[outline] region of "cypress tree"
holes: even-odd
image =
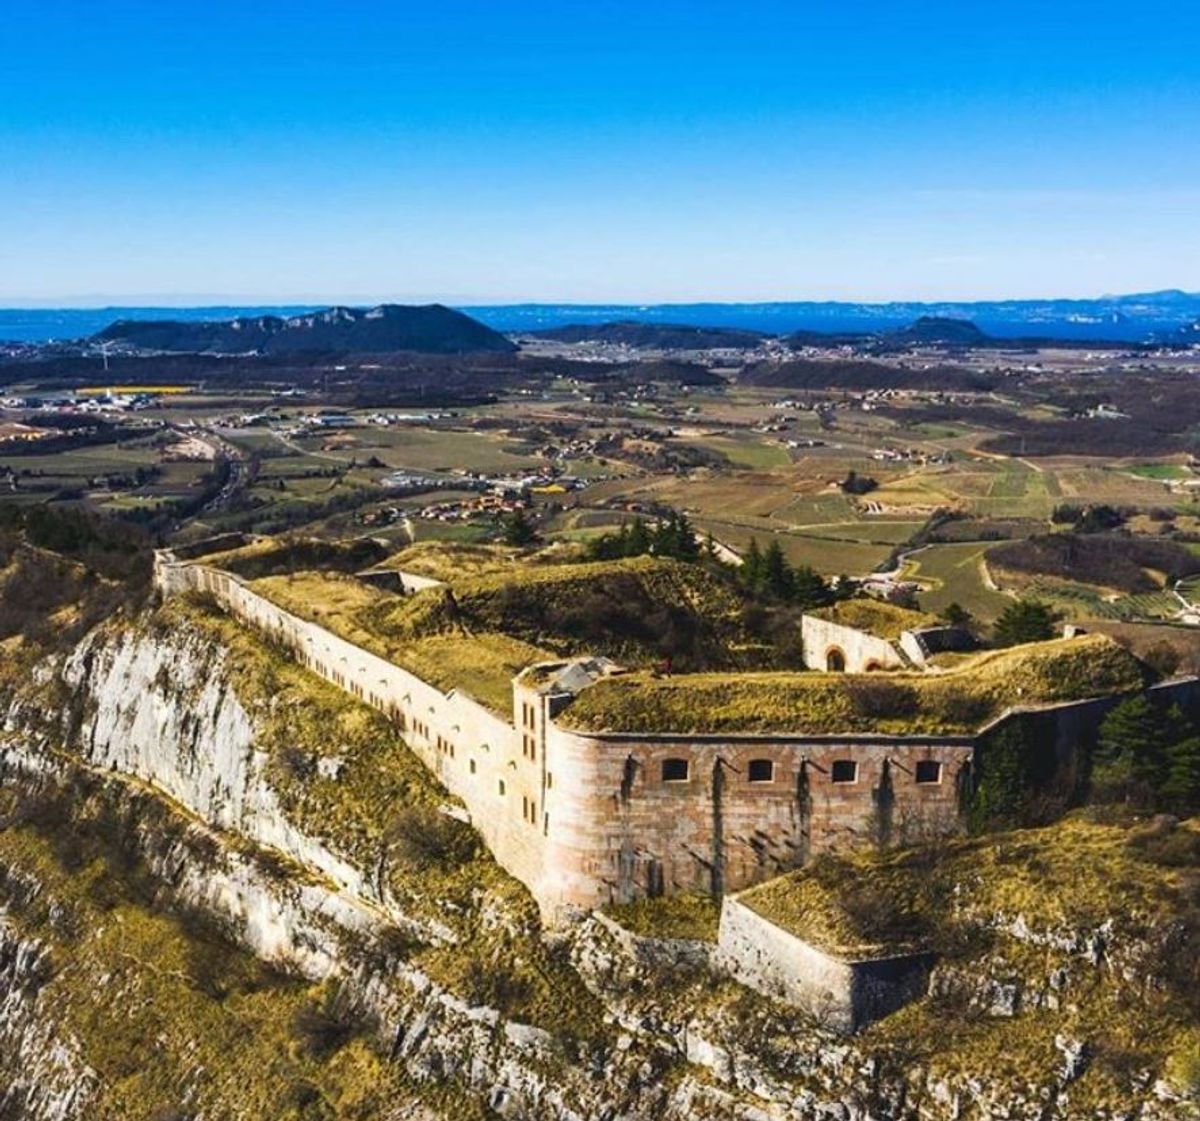
[[[741,571],[742,581],[751,592],[758,593],[762,591],[763,567],[763,557],[756,538],[752,537],[746,553]]]
[[[792,572],[777,538],[773,538],[762,558],[762,584],[767,593],[779,599],[789,599],[793,590]]]

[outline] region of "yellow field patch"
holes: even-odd
[[[81,396],[102,396],[112,394],[134,394],[177,395],[192,392],[193,386],[173,385],[110,385],[108,386],[92,386],[81,388],[75,392]]]

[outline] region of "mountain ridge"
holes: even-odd
[[[268,314],[222,320],[118,320],[92,336],[93,343],[118,343],[141,350],[221,354],[281,354],[307,351],[463,353],[480,351],[511,352],[516,347],[499,333],[463,313],[438,304],[416,306],[383,304],[367,309],[336,306],[285,317]]]

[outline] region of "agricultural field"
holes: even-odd
[[[952,603],[957,603],[982,622],[991,623],[1013,599],[990,586],[984,559],[989,543],[932,544],[906,556],[901,571],[902,577],[919,581],[930,588],[919,596],[922,609],[934,613],[941,613]]]
[[[791,564],[810,566],[826,576],[871,574],[904,557],[899,575],[925,586],[921,606],[936,612],[957,601],[987,624],[1019,593],[1043,596],[1073,619],[1170,619],[1184,604],[1167,588],[1130,595],[1071,579],[988,582],[982,556],[993,543],[1066,530],[1050,518],[1059,505],[1109,504],[1124,514],[1126,531],[1200,551],[1200,513],[1185,489],[1194,474],[1184,453],[1114,457],[995,451],[1013,417],[1033,422],[1040,431],[1063,422],[1070,410],[1027,393],[934,397],[905,390],[867,399],[853,390],[787,389],[736,383],[698,390],[659,385],[647,396],[564,376],[497,394],[498,400],[436,413],[430,423],[371,424],[366,419],[387,405],[365,408],[326,400],[313,385],[285,404],[267,386],[248,384],[206,393],[182,377],[135,419],[146,435],[54,454],[0,456],[0,494],[17,503],[72,495],[106,512],[169,519],[174,499],[203,495],[213,463],[169,461],[162,448],[187,430],[235,461],[229,486],[198,510],[196,532],[236,529],[275,533],[298,529],[331,538],[369,534],[398,547],[414,541],[480,542],[495,539],[513,501],[524,504],[543,541],[585,542],[633,517],[683,510],[696,528],[736,551],[777,540]],[[485,512],[462,482],[463,472],[504,477],[497,491],[506,505]],[[320,411],[352,413],[362,426],[311,431],[296,426]],[[429,489],[390,489],[383,484],[394,470],[425,475]],[[558,474],[585,480],[585,486],[545,488]],[[842,489],[851,471],[867,483],[855,494]],[[523,475],[542,479],[522,492]]]
[[[372,426],[340,432],[298,436],[289,441],[296,447],[310,454],[321,454],[345,461],[375,458],[391,469],[403,468],[443,472],[470,470],[487,473],[502,473],[545,465],[545,460],[524,451],[509,438],[487,432],[402,426],[386,427]]]

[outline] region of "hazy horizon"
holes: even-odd
[[[899,296],[888,299],[786,295],[759,299],[569,300],[550,297],[491,300],[464,295],[418,294],[320,296],[309,294],[275,296],[246,294],[194,293],[83,295],[23,299],[0,297],[0,311],[85,311],[128,308],[199,311],[204,309],[366,307],[384,304],[414,305],[441,304],[457,308],[520,307],[578,307],[657,308],[701,305],[742,306],[831,303],[880,307],[892,305],[993,304],[1024,302],[1044,302],[1121,300],[1175,293],[1200,299],[1200,286],[1193,290],[1182,286],[1164,285],[1156,288],[1082,293],[1040,293],[1026,296],[954,297]]]

